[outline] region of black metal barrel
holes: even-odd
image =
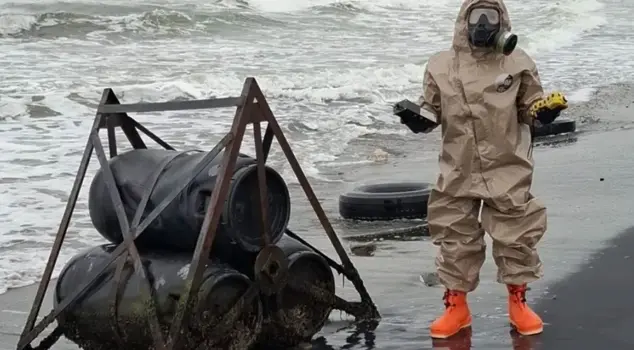
[[[182,152],[159,149],[140,149],[123,153],[111,159],[110,163],[128,220],[131,222],[147,188],[153,188],[143,215],[143,219],[183,181],[192,175],[194,169],[207,153],[196,151]],[[190,252],[194,250],[219,171],[222,154],[212,161],[195,179],[161,214],[137,239],[136,243],[139,248],[161,249]],[[230,245],[238,245],[242,250],[254,252],[259,250],[262,245],[259,212],[257,169],[254,158],[240,154],[233,172],[227,199],[221,208],[222,216],[214,244],[218,251]],[[122,243],[122,234],[101,168],[92,181],[89,196],[89,212],[95,228],[112,243]],[[282,177],[272,168],[266,166],[266,180],[268,192],[268,224],[272,242],[276,242],[281,238],[290,218],[290,198],[288,189]],[[160,171],[158,179],[153,186],[152,176]]]
[[[285,234],[277,244],[284,252],[288,260],[288,280],[286,285],[278,294],[271,296],[261,296],[264,308],[264,322],[262,332],[258,339],[258,349],[291,348],[308,341],[321,330],[331,313],[335,294],[335,284],[333,272],[324,258],[305,245]],[[241,272],[253,277],[254,258],[234,259],[231,264]],[[311,293],[305,293],[307,288]]]
[[[99,283],[82,298],[59,315],[58,322],[67,338],[87,350],[107,350],[123,348],[129,350],[146,350],[154,347],[147,317],[151,311],[148,307],[149,299],[143,291],[141,276],[134,272],[133,265],[130,261],[118,275],[116,262],[100,278]],[[187,342],[186,349],[246,349],[255,341],[263,321],[263,311],[261,301],[256,297],[246,304],[234,324],[224,324],[221,319],[245,293],[252,283],[248,277],[223,264],[210,262],[204,274],[195,304],[190,315],[189,334],[180,338]],[[165,338],[177,307],[181,293],[183,292],[191,258],[189,254],[155,252],[141,254],[146,273],[153,288],[153,297]],[[55,290],[55,305],[74,294],[79,287],[90,279],[111,255],[116,245],[104,245],[92,248],[77,255],[67,263],[59,277]]]

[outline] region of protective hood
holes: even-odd
[[[469,41],[468,26],[468,14],[471,9],[476,6],[487,6],[497,8],[500,13],[500,30],[503,31],[511,32],[511,24],[507,8],[502,0],[465,0],[461,7],[455,23],[454,33],[452,45],[455,51],[462,52],[470,52],[482,49],[477,49],[472,46]]]

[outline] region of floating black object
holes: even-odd
[[[168,329],[183,290],[191,258],[190,254],[179,254],[163,252],[141,254],[145,272],[152,286],[153,297],[148,296],[141,287],[142,279],[147,277],[135,273],[130,262],[121,268],[114,263],[101,277],[98,284],[91,288],[83,298],[60,314],[57,319],[66,337],[86,350],[118,349],[143,350],[153,347],[153,339],[147,323],[148,303],[154,302],[164,331]],[[190,326],[190,336],[186,337],[189,349],[247,349],[255,340],[262,324],[262,306],[259,298],[251,298],[233,324],[222,324],[221,319],[236,303],[252,284],[248,277],[223,264],[210,262],[204,273],[196,304],[192,308]],[[87,281],[105,263],[116,246],[112,245],[103,245],[92,248],[77,255],[67,263],[57,282],[54,300],[56,306],[74,293],[76,288]],[[218,326],[224,327],[219,331]]]
[[[438,125],[435,121],[422,115],[420,106],[406,99],[395,104],[393,108],[394,114],[400,117],[402,123],[406,125],[412,132],[417,133],[425,132]]]
[[[109,162],[130,223],[145,191],[152,190],[143,218],[150,212],[185,178],[190,175],[206,153],[197,151],[182,152],[158,149],[137,149],[118,155]],[[171,251],[193,252],[217,178],[221,157],[216,157],[172,203],[140,235],[135,242],[140,249],[163,249]],[[245,155],[239,155],[235,166],[227,199],[224,204],[222,218],[214,245],[215,250],[222,250],[229,244],[237,244],[242,250],[257,251],[262,248],[262,236],[258,218],[259,213],[257,169],[255,159]],[[121,230],[102,171],[100,169],[93,179],[89,195],[89,208],[92,221],[96,229],[113,244],[123,242]],[[281,238],[290,218],[290,199],[288,189],[282,177],[272,168],[266,166],[266,178],[268,193],[268,221],[271,240],[274,244]],[[153,187],[152,178],[157,171],[161,173]]]
[[[576,132],[576,122],[573,120],[565,118],[560,118],[555,120],[551,124],[542,125],[532,128],[532,133],[533,137],[541,137],[560,134],[565,133]]]

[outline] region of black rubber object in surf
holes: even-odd
[[[427,205],[430,193],[433,186],[431,184],[423,182],[405,182],[401,183],[383,183],[363,185],[358,187],[351,191],[340,195],[339,200],[339,211],[341,216],[346,219],[372,221],[402,219],[412,219],[425,218],[427,215]]]
[[[569,119],[563,118],[561,119],[557,119],[550,124],[537,127],[533,128],[533,137],[540,137],[572,132],[576,131],[576,121]]]
[[[182,152],[159,149],[140,149],[123,153],[111,159],[109,164],[122,200],[125,213],[130,224],[144,196],[149,196],[142,220],[190,176],[207,153],[199,151]],[[222,154],[211,161],[194,179],[137,238],[135,242],[139,249],[162,249],[172,251],[194,252],[198,238],[217,178],[222,158]],[[260,250],[263,242],[258,217],[259,213],[257,169],[254,158],[240,154],[234,168],[226,200],[220,207],[222,216],[213,245],[212,253],[227,250],[227,246],[236,246],[243,250],[254,252]],[[101,168],[94,177],[89,194],[89,212],[94,226],[103,237],[114,243],[121,243],[123,239],[115,208],[109,194]],[[267,217],[272,243],[276,243],[282,236],[290,218],[291,205],[288,189],[282,177],[273,168],[265,167],[268,201]]]

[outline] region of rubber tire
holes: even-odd
[[[576,122],[573,120],[564,118],[562,119],[557,119],[552,123],[547,125],[543,125],[539,127],[535,127],[533,130],[533,137],[541,137],[559,134],[573,132],[576,130]]]
[[[427,217],[427,205],[432,187],[432,184],[423,182],[403,182],[401,183],[383,183],[363,185],[355,188],[351,191],[340,195],[339,200],[339,212],[342,217],[346,219],[369,221],[384,221],[398,219],[419,219]]]

